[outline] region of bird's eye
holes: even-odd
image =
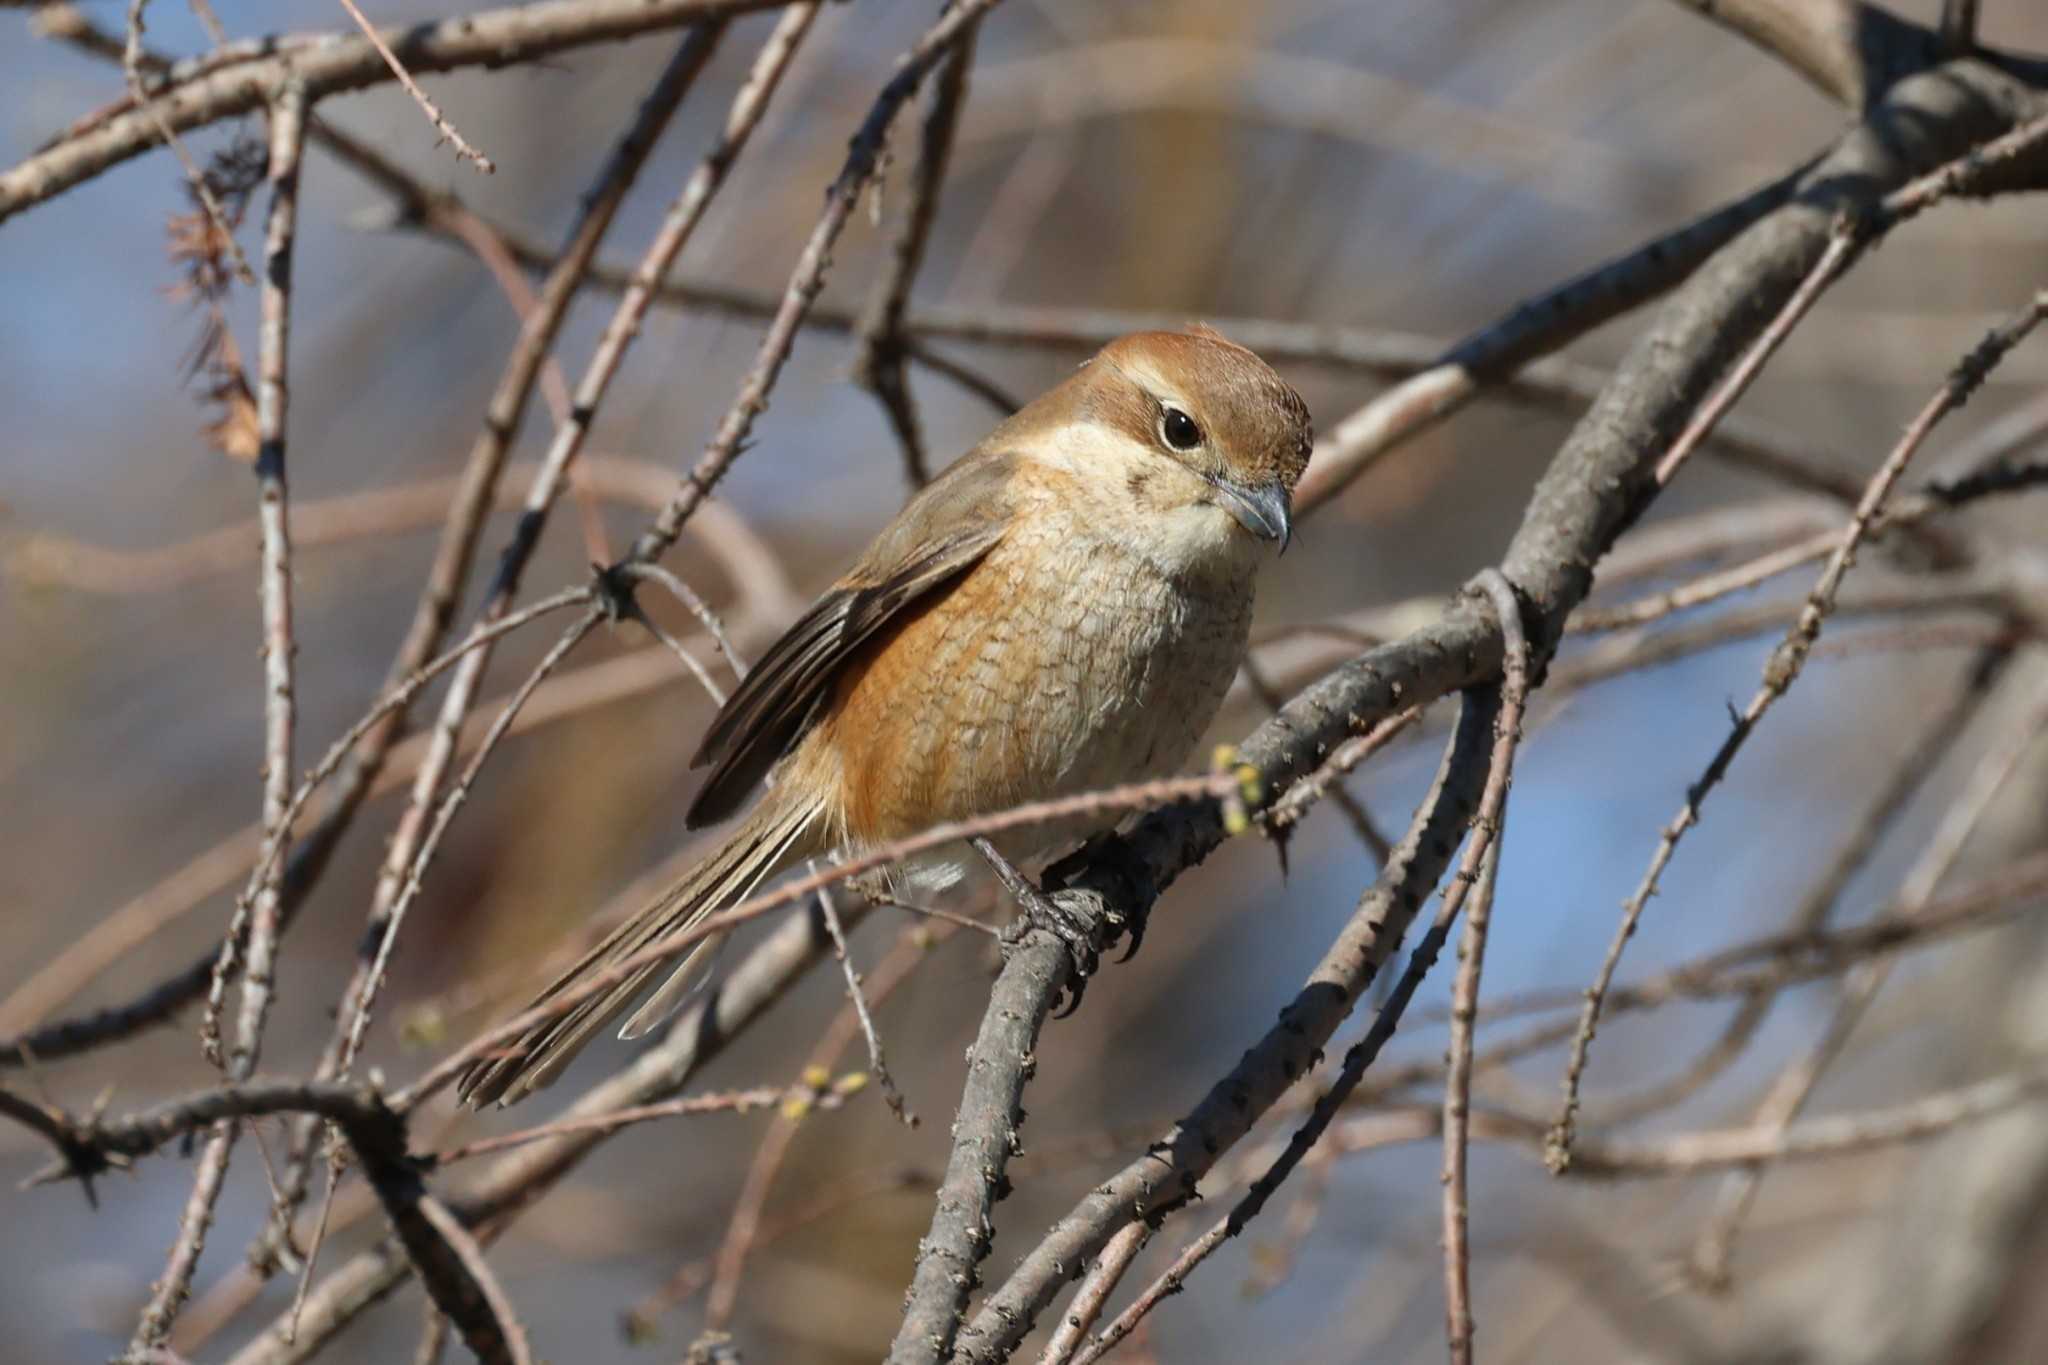
[[[1192,450],[1201,444],[1203,438],[1200,427],[1186,412],[1174,407],[1167,407],[1162,418],[1161,431],[1168,444],[1178,450]]]

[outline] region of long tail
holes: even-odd
[[[819,804],[776,799],[779,793],[771,791],[735,832],[658,899],[625,921],[540,993],[532,1003],[539,1005],[655,944],[689,929],[704,917],[744,900],[762,881],[812,853],[820,814]],[[591,1038],[631,1003],[668,964],[656,963],[638,970],[559,1016],[531,1027],[500,1054],[471,1064],[459,1081],[458,1094],[467,1105],[512,1104],[553,1081]],[[675,965],[667,981],[627,1023],[620,1036],[634,1038],[653,1028],[692,991],[723,935],[706,938]]]

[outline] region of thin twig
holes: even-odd
[[[605,1114],[563,1120],[467,1143],[433,1153],[433,1164],[444,1166],[473,1157],[570,1134],[606,1134],[638,1123],[679,1116],[725,1112],[744,1114],[752,1110],[780,1105],[790,1099],[791,1091],[775,1087],[760,1087],[695,1096],[616,1110]],[[807,1096],[816,1107],[834,1107],[839,1097],[826,1090]]]
[[[451,514],[413,629],[415,637],[438,638],[454,608],[480,526],[530,393],[580,283],[620,206],[681,102],[717,48],[726,28],[722,18],[694,27],[680,42],[584,196],[560,259],[540,290],[539,303],[527,313],[471,451],[462,494]],[[377,958],[389,957],[394,908],[412,882],[434,799],[453,761],[459,733],[479,690],[493,650],[488,642],[463,656],[445,697],[375,883],[364,944],[377,944]],[[536,476],[477,620],[485,627],[509,614],[528,561],[538,544],[567,466],[550,460]],[[344,1074],[367,1024],[355,1015],[373,1001],[382,968],[370,955],[359,954],[333,1031],[314,1074],[323,1079]],[[287,1174],[268,1228],[251,1257],[265,1264],[304,1195],[314,1131],[302,1123],[294,1133]]]
[[[1691,454],[1696,451],[1745,392],[1770,359],[1817,302],[1820,294],[1848,268],[1862,244],[1862,237],[1845,221],[1831,238],[1823,254],[1759,336],[1751,344],[1708,400],[1702,404],[1659,462],[1653,475],[1660,485],[1668,484]]]
[[[493,174],[496,168],[491,159],[476,149],[455,129],[435,103],[424,91],[353,0],[340,0],[341,4],[391,70],[393,74],[443,138],[452,145],[459,159],[471,162],[484,174]]]
[[[1470,1298],[1467,1173],[1468,1120],[1473,1056],[1473,1034],[1487,933],[1504,836],[1507,787],[1530,683],[1531,655],[1521,621],[1521,605],[1510,584],[1496,571],[1480,577],[1503,628],[1505,643],[1501,708],[1495,724],[1498,740],[1495,762],[1503,768],[1500,794],[1490,810],[1483,803],[1480,819],[1491,817],[1497,822],[1485,847],[1462,937],[1452,995],[1452,1017],[1444,1105],[1443,1229],[1444,1233],[1448,1353],[1455,1365],[1471,1365],[1474,1324]]]
[[[391,69],[367,39],[321,32],[250,39],[172,68],[146,107],[111,110],[110,117],[69,131],[0,175],[0,221],[157,146],[162,140],[159,117],[181,132],[260,109],[277,81],[291,71],[304,80],[312,101],[392,81]],[[473,66],[504,67],[599,43],[691,25],[703,26],[742,14],[782,6],[787,0],[539,0],[462,14],[410,30],[405,43],[407,64],[413,72],[444,71]]]
[[[256,278],[234,232],[224,208],[204,172],[147,91],[143,42],[145,11],[149,0],[129,0],[126,33],[122,61],[130,96],[136,106],[148,111],[163,142],[170,147],[184,170],[189,187],[200,204],[217,239],[232,261],[234,272],[244,285],[255,285]]]
[[[1958,366],[1923,408],[1873,476],[1799,616],[1767,660],[1761,684],[1675,815],[1662,832],[1648,869],[1623,908],[1623,915],[1587,996],[1563,1083],[1564,1095],[1553,1130],[1549,1157],[1554,1170],[1569,1166],[1582,1078],[1605,997],[1622,953],[1680,840],[1699,819],[1699,810],[1767,711],[1796,681],[1833,607],[1842,581],[1860,545],[1918,449],[1942,418],[1966,401],[1996,364],[2034,328],[2048,308],[2048,291],[2037,295],[2017,316],[1992,331]]]
[[[1806,1120],[1784,1129],[1765,1125],[1683,1132],[1639,1142],[1583,1138],[1568,1176],[1581,1179],[1632,1179],[1685,1177],[1758,1163],[1822,1160],[1937,1138],[1963,1125],[1991,1118],[2048,1095],[2048,1062],[2035,1059],[2011,1072],[1890,1106]],[[1328,1150],[1347,1155],[1440,1136],[1443,1114],[1440,1104],[1389,1106],[1333,1126],[1323,1143]],[[1480,1108],[1472,1114],[1474,1138],[1541,1150],[1547,1125],[1534,1115]]]
[[[1320,792],[1330,799],[1377,865],[1383,865],[1393,847],[1361,802],[1337,780],[1371,751],[1363,748],[1352,754],[1355,742],[1348,742],[1317,774],[1294,786],[1287,795],[1295,801],[1283,818],[1276,807],[1267,809],[1263,820],[1283,858],[1293,822],[1298,820],[1308,796],[1304,788],[1321,778]],[[1255,652],[1248,652],[1240,667],[1247,684],[1270,714],[1279,714],[1286,701],[1261,668]],[[1374,749],[1393,737],[1392,733],[1381,735],[1384,725],[1362,740],[1378,739]],[[1420,717],[1419,709],[1409,714],[1409,720]]]
[[[513,1309],[510,1299],[491,1271],[479,1245],[466,1228],[437,1199],[423,1196],[418,1202],[418,1212],[441,1236],[469,1273],[495,1320],[497,1333],[507,1349],[506,1357],[510,1365],[533,1365],[524,1330]]]
[[[726,659],[736,678],[743,679],[747,671],[747,663],[733,645],[718,614],[679,576],[658,564],[627,565],[622,571],[629,577],[650,579],[662,585],[695,616],[716,644],[719,653]],[[723,697],[717,699],[722,706]]]
[[[818,887],[815,900],[830,937],[846,983],[849,1003],[854,1011],[868,1050],[871,1071],[892,1113],[905,1127],[915,1129],[921,1121],[908,1105],[888,1070],[882,1044],[871,1014],[861,975],[855,966],[831,886]]]
[[[445,1352],[448,1336],[448,1318],[434,1304],[428,1303],[425,1314],[425,1324],[422,1329],[421,1337],[413,1355],[413,1365],[438,1365]]]
[[[2048,1089],[2048,1065],[2036,1060],[2018,1071],[1890,1107],[1811,1120],[1788,1127],[1766,1124],[1718,1132],[1684,1134],[1642,1144],[1594,1143],[1584,1171],[1574,1162],[1574,1173],[1593,1176],[1684,1174],[1732,1166],[1823,1158],[1936,1137],[1963,1123],[1979,1121],[2040,1098]]]
[[[288,839],[295,723],[292,615],[285,445],[287,428],[290,289],[306,99],[303,87],[286,83],[271,105],[269,171],[272,195],[267,229],[262,297],[259,415],[261,446],[256,468],[263,542],[260,576],[263,627],[265,764],[261,788],[265,840],[281,847]],[[164,1274],[153,1287],[128,1350],[139,1358],[163,1348],[187,1296],[225,1175],[237,1128],[231,1119],[215,1127],[204,1150]],[[281,884],[275,877],[264,880],[246,918],[247,957],[234,1042],[224,1065],[231,1081],[247,1080],[256,1065],[272,988],[281,922]],[[201,1031],[218,1065],[217,1032]],[[229,930],[230,943],[240,938],[240,925]]]
[[[1787,935],[1817,935],[1827,926],[1846,887],[1883,845],[1897,822],[1993,693],[1993,685],[2014,653],[2009,643],[1992,643],[1983,648],[1953,700],[1907,751],[1819,877],[1814,880],[1785,921]],[[1769,1014],[1778,992],[1767,988],[1747,995],[1716,1039],[1676,1077],[1633,1094],[1612,1098],[1598,1106],[1594,1122],[1604,1126],[1632,1120],[1677,1104],[1711,1081],[1744,1053]]]
[[[1116,1234],[1091,1266],[1040,1357],[1039,1365],[1068,1365],[1131,1265],[1149,1242],[1153,1229],[1147,1222],[1137,1221],[1127,1225]]]
[[[390,957],[409,907],[419,894],[427,871],[449,826],[465,801],[480,772],[528,700],[547,677],[602,618],[602,612],[595,607],[570,626],[530,672],[526,680],[502,708],[459,777],[445,794],[430,828],[420,845],[402,890],[393,903],[359,994],[350,998],[347,1016],[353,1021],[336,1071],[345,1075],[363,1044],[375,999],[385,979]]]
[[[635,599],[607,593],[606,603],[608,608],[621,610],[623,615],[636,621],[685,666],[717,707],[722,707],[728,697],[703,664],[687,647],[649,614],[642,610]],[[679,579],[674,579],[674,586],[688,592]]]
[[[709,1287],[705,1320],[710,1329],[726,1327],[736,1306],[748,1258],[771,1235],[763,1217],[767,1199],[793,1145],[804,1112],[794,1106],[781,1113],[762,1136],[743,1181],[724,1235],[703,1281]],[[873,971],[866,987],[877,1004],[902,985],[958,925],[943,922],[931,929],[918,925],[907,927]],[[829,1074],[862,1025],[850,1000],[811,1050],[801,1070],[807,1077]],[[654,1300],[644,1300],[629,1313],[629,1320],[648,1326],[662,1309]],[[667,1290],[655,1297],[672,1300]],[[788,1227],[790,1218],[778,1221]]]
[[[684,524],[738,457],[790,354],[802,322],[822,288],[832,250],[875,170],[889,126],[928,72],[951,51],[1000,0],[956,0],[899,61],[850,142],[847,157],[827,192],[826,205],[803,248],[776,312],[733,401],[695,465],[688,470],[667,507],[635,541],[627,558],[638,563],[659,560],[678,537]],[[639,307],[643,312],[648,298],[642,295]]]
[[[256,466],[263,545],[260,576],[264,630],[265,740],[262,807],[266,843],[282,852],[290,840],[289,810],[293,789],[296,712],[289,524],[285,451],[289,388],[287,369],[291,296],[292,255],[306,104],[303,89],[287,85],[272,110],[270,165],[273,201],[266,238],[259,355],[259,409],[260,451]],[[281,918],[282,869],[274,867],[259,886],[249,913],[248,953],[235,1046],[228,1059],[228,1074],[237,1081],[251,1075],[270,997]]]
[[[2028,750],[2048,728],[2048,684],[2035,693],[2015,732],[1993,745],[1982,758],[1902,882],[1893,915],[1907,924],[1927,914],[1939,885],[1958,861],[1971,835],[2018,768]],[[1850,1037],[1890,975],[1891,958],[1877,958],[1858,963],[1845,979],[1834,1010],[1812,1046],[1779,1073],[1756,1112],[1755,1123],[1760,1130],[1782,1132],[1795,1120],[1825,1072],[1842,1053]],[[1764,1171],[1753,1164],[1730,1175],[1717,1193],[1715,1212],[1695,1244],[1689,1267],[1697,1281],[1711,1288],[1725,1287],[1734,1240],[1756,1197]]]
[[[328,1179],[311,1238],[294,1286],[292,1306],[287,1318],[287,1336],[296,1337],[299,1316],[325,1241],[342,1176],[345,1168],[338,1152],[330,1151],[326,1166]]]
[[[1263,819],[1268,828],[1282,835],[1297,823],[1306,810],[1338,787],[1341,779],[1420,720],[1424,708],[1416,705],[1389,717],[1364,734],[1349,739],[1335,749],[1324,762],[1289,788],[1268,808]]]
[[[225,1177],[235,1130],[235,1120],[222,1120],[201,1151],[194,1182],[180,1215],[179,1232],[163,1276],[152,1284],[151,1293],[126,1354],[127,1361],[147,1360],[162,1349],[177,1315],[189,1295],[192,1276],[204,1246]]]
[[[977,26],[966,30],[938,71],[920,131],[920,145],[903,222],[855,329],[854,381],[874,395],[888,416],[902,450],[906,476],[913,490],[929,480],[930,470],[919,420],[906,373],[903,322],[911,287],[922,264],[937,210],[972,66]]]

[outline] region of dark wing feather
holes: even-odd
[[[685,815],[688,827],[718,822],[736,813],[766,774],[808,730],[837,677],[859,648],[905,609],[952,585],[1000,540],[1009,523],[1008,485],[1014,457],[976,452],[960,460],[914,498],[876,540],[861,561],[779,638],[752,668],[715,718],[691,764],[717,764]]]

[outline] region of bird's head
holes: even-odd
[[[1222,509],[1246,534],[1284,547],[1291,534],[1291,495],[1314,446],[1311,417],[1301,397],[1264,360],[1209,328],[1199,326],[1185,332],[1140,332],[1117,339],[1092,358],[1078,376],[1078,406],[1084,419],[1112,429],[1126,449],[1130,492],[1142,499],[1146,492],[1145,465],[1177,466],[1200,483],[1171,479],[1194,501]],[[1156,492],[1173,497],[1170,487]]]

